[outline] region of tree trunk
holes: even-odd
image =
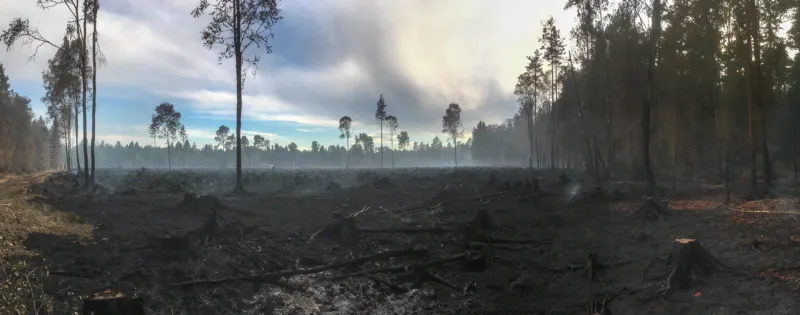
[[[551,165],[551,169],[556,169],[555,146],[555,139],[556,129],[555,125],[556,119],[555,115],[556,109],[554,100],[555,80],[555,67],[553,64],[553,60],[551,60],[551,77],[550,84],[551,88],[550,93],[550,99],[551,113],[550,111],[551,119],[551,140],[550,145]]]
[[[93,53],[92,68],[93,69],[92,76],[92,120],[91,153],[91,183],[95,184],[95,143],[96,121],[96,100],[97,92],[96,90],[97,86],[96,82],[97,74],[97,49],[96,45],[97,39],[97,16],[99,4],[95,3],[93,6],[93,15],[94,19],[93,28],[92,51]],[[93,0],[98,1],[100,0]]]
[[[79,153],[79,147],[80,143],[79,138],[79,105],[76,99],[75,102],[75,112],[74,121],[75,127],[74,126],[75,135],[75,142],[76,164],[78,173],[82,172],[81,171],[81,163]]]
[[[346,148],[347,156],[346,169],[349,169],[350,163],[350,151],[349,140],[350,136],[348,135],[347,134],[346,141]]]
[[[82,83],[82,97],[83,119],[83,142],[84,164],[84,181],[85,179],[84,187],[91,187],[88,159],[89,155],[88,153],[87,122],[87,98],[88,80],[86,71],[87,63],[87,55],[86,26],[87,22],[86,13],[84,10],[83,23],[83,34],[81,37],[81,61],[82,67],[81,71]]]
[[[390,143],[392,152],[391,153],[391,167],[394,168],[394,152],[393,141],[394,137],[393,133],[390,133]]]
[[[458,167],[457,160],[457,141],[455,135],[453,137],[454,141],[453,139],[455,145],[454,146],[454,157],[455,165],[456,169]]]
[[[539,152],[540,152],[538,140],[539,136],[535,129],[537,123],[538,113],[537,107],[538,97],[538,91],[535,84],[534,86],[533,97],[533,102],[531,111],[532,119],[532,126],[530,130],[534,143],[536,160],[537,164],[537,169],[541,168],[540,156]],[[538,82],[538,74],[534,81],[534,82]]]
[[[646,97],[642,103],[642,140],[643,147],[642,149],[645,175],[646,175],[651,197],[655,200],[659,198],[654,175],[651,168],[650,153],[650,116],[651,104],[655,98],[654,87],[655,87],[654,76],[655,60],[658,49],[658,43],[657,39],[660,37],[661,21],[661,0],[653,0],[653,14],[651,28],[651,34],[650,38],[652,47],[648,59],[647,82]]]
[[[676,180],[677,158],[677,152],[678,134],[677,129],[678,119],[678,113],[677,106],[673,103],[673,135],[672,158],[672,191],[674,192],[676,189]]]
[[[587,152],[587,163],[591,165],[594,170],[596,179],[597,179],[599,183],[599,172],[597,166],[594,162],[595,162],[597,157],[593,156],[590,141],[587,128],[582,109],[581,99],[575,72],[573,66],[571,57],[571,53],[569,53],[569,58],[570,68],[572,72],[573,82],[575,86],[577,104],[583,130]]]
[[[533,169],[533,161],[534,147],[534,143],[533,136],[534,138],[533,125],[533,116],[532,118],[533,108],[532,110],[533,105],[531,104],[528,108],[527,117],[526,117],[528,127],[529,141],[529,169]]]
[[[381,160],[380,164],[381,170],[383,167],[383,160],[384,162],[383,155],[383,141],[382,143],[383,137],[382,131],[383,123],[383,118],[381,118],[380,125],[381,125],[380,130],[380,135],[381,139],[380,144],[380,154]]]
[[[608,92],[604,93],[604,101],[606,108],[606,123],[607,131],[606,129],[607,137],[607,161],[608,165],[607,169],[607,176],[610,178],[612,175],[612,122],[611,109],[609,101]],[[605,68],[607,82],[611,82],[610,75],[607,64]]]
[[[754,197],[759,194],[757,178],[757,143],[756,145],[757,138],[755,135],[756,130],[755,125],[756,121],[755,100],[755,89],[753,76],[755,71],[752,59],[752,37],[750,37],[748,45],[748,90],[749,94],[748,103],[748,131],[750,146],[750,160],[751,166],[750,177],[752,193]]]
[[[234,40],[236,65],[236,77],[237,81],[236,86],[237,91],[236,118],[236,182],[234,190],[235,193],[244,193],[242,182],[241,157],[241,127],[242,105],[242,50],[241,52],[242,44],[241,31],[240,0],[233,0],[234,8]]]
[[[767,129],[766,128],[766,120],[765,97],[769,95],[764,93],[764,88],[763,77],[761,69],[761,60],[760,35],[759,31],[760,21],[759,13],[754,0],[750,0],[750,11],[752,19],[750,31],[752,35],[754,59],[753,73],[754,85],[754,96],[756,103],[757,117],[760,139],[760,148],[762,156],[762,160],[764,171],[764,192],[767,193],[770,188],[772,180],[772,167],[769,154]]]
[[[797,161],[798,157],[798,150],[797,137],[796,135],[793,140],[793,161],[794,175],[794,179],[795,187],[800,187],[798,181],[798,165]],[[797,127],[795,125],[795,131]],[[795,136],[797,133],[798,132],[795,132]]]
[[[171,155],[170,144],[168,136],[167,137],[167,143],[168,161],[168,170],[171,170]]]
[[[66,145],[65,143],[65,152],[67,168],[68,173],[71,173],[71,161],[69,149],[69,145],[68,141]],[[795,168],[796,170],[796,167]]]

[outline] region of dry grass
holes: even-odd
[[[43,181],[50,173],[42,173],[31,175],[6,175],[0,178],[0,297],[0,314],[47,314],[62,309],[57,307],[56,303],[44,290],[45,284],[43,280],[47,277],[48,270],[45,264],[41,264],[37,253],[26,249],[24,243],[30,233],[43,233],[61,236],[71,236],[83,239],[90,239],[92,234],[92,226],[80,223],[78,217],[70,213],[55,211],[48,206],[30,201],[38,195],[30,190],[31,185]]]

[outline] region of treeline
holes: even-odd
[[[58,137],[51,133],[45,120],[41,117],[34,117],[30,104],[30,99],[14,92],[11,88],[9,79],[2,64],[0,64],[0,172],[30,172],[42,170],[58,166],[61,155],[53,150],[61,150]]]
[[[186,140],[170,143],[168,151],[167,146],[157,147],[150,145],[142,145],[137,142],[111,144],[100,142],[96,148],[95,154],[97,167],[106,168],[136,168],[141,167],[164,168],[235,168],[235,145],[229,144],[218,146],[207,144],[199,146]],[[294,142],[287,145],[273,144],[259,141],[259,146],[252,145],[246,137],[242,137],[242,168],[297,167],[321,167],[344,168],[347,162],[347,152],[343,145],[331,145],[325,146],[316,141],[312,142],[310,150],[299,150]],[[385,148],[383,156],[385,167],[438,166],[453,166],[453,148],[451,143],[444,144],[436,136],[431,143],[415,142],[411,150],[404,150]],[[352,145],[350,149],[350,166],[356,168],[380,167],[381,163],[380,149],[374,145],[370,136],[369,140]],[[470,140],[458,147],[459,160],[469,164],[470,156],[469,144]]]
[[[528,57],[528,64],[521,71],[516,88],[520,110],[514,117],[501,124],[481,123],[473,129],[472,158],[483,163],[510,161],[544,167],[581,165],[606,173],[643,173],[643,110],[649,110],[649,149],[654,170],[664,173],[675,171],[689,174],[710,170],[723,174],[727,160],[734,167],[756,170],[769,182],[774,168],[781,165],[796,169],[800,118],[800,58],[791,58],[789,52],[800,48],[800,12],[796,1],[767,0],[647,1],[569,0],[567,6],[577,11],[577,26],[568,33],[573,45],[568,45],[552,19],[543,23],[542,46]],[[650,59],[654,63],[652,89],[647,85]],[[790,29],[781,29],[789,21]]]

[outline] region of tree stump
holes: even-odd
[[[199,196],[194,193],[185,193],[183,201],[178,205],[179,208],[199,212],[215,211],[221,207],[221,203],[217,197],[212,195],[207,195]]]
[[[462,269],[466,272],[482,272],[491,268],[493,259],[492,245],[478,242],[473,242],[468,245],[466,254],[462,264]]]
[[[322,229],[314,233],[309,239],[309,243],[323,238],[346,244],[352,243],[360,239],[362,234],[355,224],[355,216],[341,217],[340,213],[338,216],[331,217],[336,220],[333,223],[329,224]]]
[[[558,183],[561,185],[566,185],[570,183],[571,181],[571,179],[565,174],[567,173],[562,172],[559,177]]]
[[[145,310],[143,304],[140,298],[136,297],[127,297],[124,293],[109,289],[95,293],[84,299],[82,314],[87,315],[145,315]]]
[[[496,222],[487,209],[478,209],[476,216],[467,224],[469,224],[476,228],[484,229],[489,230],[493,229],[498,226]]]
[[[218,220],[218,214],[216,210],[212,209],[212,213],[208,220],[198,229],[187,233],[186,238],[191,241],[194,240],[198,241],[202,243],[206,242],[214,238],[218,233],[220,228]]]
[[[669,292],[672,288],[685,289],[689,288],[698,282],[703,282],[717,271],[731,271],[735,270],[714,257],[708,252],[694,239],[676,239],[675,241],[678,246],[672,254],[670,259],[671,271],[668,277],[666,287],[662,289],[663,293]]]
[[[606,198],[606,195],[602,189],[601,186],[596,186],[592,193],[591,194],[591,198],[595,200],[602,200]]]
[[[589,253],[586,259],[585,273],[589,278],[591,280],[601,280],[597,271],[605,269],[608,267],[598,262],[598,255],[595,253]]]
[[[644,203],[635,211],[628,216],[637,217],[649,221],[655,221],[661,219],[665,216],[668,216],[672,214],[669,210],[666,204],[661,204],[651,197],[646,197]]]

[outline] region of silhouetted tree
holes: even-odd
[[[390,116],[386,116],[385,120],[387,121],[387,126],[389,127],[390,137],[391,148],[392,152],[391,157],[391,166],[394,167],[394,145],[393,147],[394,134],[396,130],[398,127],[398,123],[396,117],[389,115]]]
[[[229,137],[229,133],[230,131],[228,127],[224,125],[221,125],[216,132],[215,135],[214,139],[217,144],[216,146],[223,149],[223,150],[227,149],[228,145],[227,142]]]
[[[533,163],[534,149],[536,149],[537,163],[538,161],[538,138],[535,137],[534,132],[535,117],[537,110],[538,94],[544,87],[542,64],[540,51],[537,49],[532,56],[526,57],[529,61],[524,72],[518,77],[518,81],[514,93],[519,97],[518,101],[520,104],[520,113],[524,116],[528,126],[529,146],[529,168],[533,168]]]
[[[243,69],[243,64],[247,63],[248,67],[255,67],[259,60],[259,53],[254,53],[251,58],[243,55],[253,43],[258,48],[264,48],[264,53],[271,53],[270,41],[273,37],[272,27],[281,19],[281,11],[278,5],[278,0],[200,0],[199,4],[191,13],[193,17],[197,18],[205,14],[206,10],[211,8],[211,21],[200,34],[205,48],[211,49],[216,45],[224,46],[219,55],[219,59],[235,58],[237,99],[236,130],[236,181],[234,193],[244,193],[242,182],[241,159],[241,126],[242,104],[242,91],[244,83],[244,74],[247,69]]]
[[[349,140],[351,135],[351,131],[352,119],[348,116],[343,116],[339,121],[340,138],[346,139],[346,144],[345,148],[347,152],[347,157],[346,168],[349,169],[350,163],[350,149]]]
[[[463,128],[461,120],[461,110],[458,104],[454,103],[451,103],[446,110],[445,114],[442,119],[442,132],[448,134],[451,138],[453,142],[454,156],[454,160],[456,168],[458,165],[457,150],[458,138],[463,134]]]
[[[91,174],[90,183],[95,184],[95,145],[97,101],[97,67],[99,50],[97,44],[97,19],[99,8],[99,0],[85,0],[84,5],[89,7],[86,12],[86,20],[90,21],[93,27],[92,36],[92,89],[92,115],[91,158],[92,162],[91,167]],[[104,58],[99,62],[103,62]],[[84,28],[86,28],[85,23],[84,24]]]
[[[551,168],[555,168],[557,159],[555,151],[556,145],[556,135],[558,131],[558,112],[555,106],[556,92],[556,78],[558,75],[558,70],[564,53],[565,47],[559,31],[555,24],[555,19],[551,16],[543,25],[542,36],[540,40],[542,44],[542,50],[544,51],[543,58],[549,62],[550,66],[550,81],[551,129]]]
[[[77,125],[77,115],[73,115],[72,109],[75,108],[76,114],[80,105],[79,101],[81,84],[79,64],[74,61],[79,53],[79,41],[71,40],[65,35],[61,47],[52,58],[48,60],[48,65],[42,75],[45,94],[40,100],[47,104],[47,114],[54,126],[58,126],[58,136],[64,139],[67,167],[68,171],[72,172],[72,160],[70,156],[70,149],[72,145],[70,134],[74,121]],[[77,128],[76,126],[75,140],[77,145]]]
[[[177,139],[178,132],[182,126],[180,122],[181,114],[175,110],[173,105],[165,102],[155,108],[155,113],[152,117],[151,125],[155,127],[160,138],[166,140],[168,157],[168,168],[171,169],[171,143]]]
[[[382,143],[383,137],[383,123],[387,116],[386,109],[387,105],[381,93],[378,101],[376,105],[376,109],[375,118],[379,121],[380,125],[380,139],[381,137],[380,145],[380,149],[381,161],[380,164],[383,169],[383,147]]]
[[[151,122],[148,126],[148,133],[153,139],[153,146],[156,146],[156,138],[158,130],[158,126],[157,126],[156,122],[151,121]]]
[[[400,150],[405,150],[405,147],[408,146],[410,139],[408,135],[407,131],[401,131],[398,135],[397,137],[398,141],[398,146],[402,149]]]

